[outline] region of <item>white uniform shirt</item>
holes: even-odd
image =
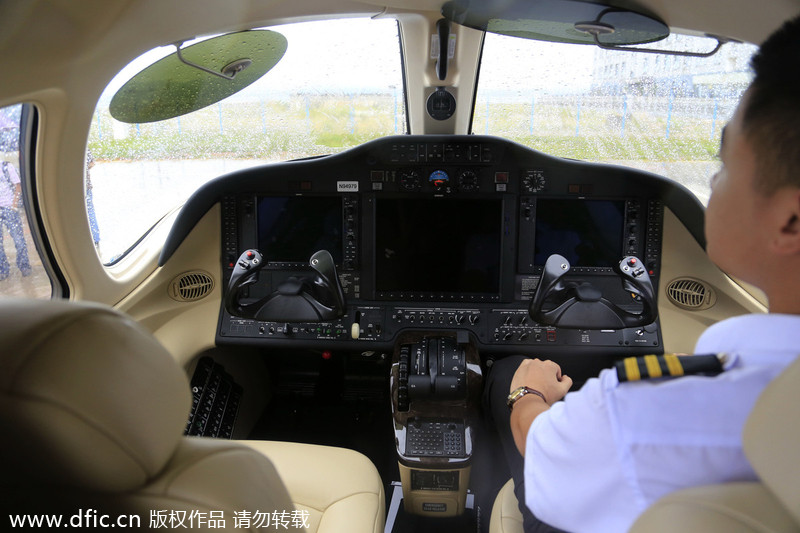
[[[741,316],[722,321],[707,329],[698,341],[695,354],[727,352],[733,356],[724,372],[714,377],[690,376],[619,384],[615,370],[606,370],[534,420],[527,436],[525,463],[526,504],[540,520],[570,532],[625,532],[645,509],[661,496],[681,488],[732,481],[755,480],[755,475],[742,450],[742,432],[744,423],[762,389],[800,354],[800,316],[767,314]]]

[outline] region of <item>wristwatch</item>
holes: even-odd
[[[513,390],[509,395],[507,399],[507,404],[509,409],[513,409],[514,404],[523,397],[528,394],[534,394],[540,397],[546,404],[548,403],[544,395],[539,391],[535,389],[525,386],[521,386]]]

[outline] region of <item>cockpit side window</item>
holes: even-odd
[[[472,133],[502,136],[552,155],[589,161],[622,164],[663,175],[686,186],[705,204],[710,193],[708,183],[719,167],[716,156],[722,128],[732,115],[740,96],[750,82],[749,60],[756,47],[730,41],[716,54],[706,59],[599,49],[594,46],[534,41],[486,33],[472,123]],[[673,35],[652,47],[682,50],[707,50],[714,47],[716,40],[680,35]]]
[[[31,226],[29,190],[27,184],[26,166],[27,156],[25,143],[20,142],[25,129],[26,117],[33,108],[28,104],[18,104],[0,108],[0,297],[31,298],[47,299],[54,295],[54,287],[50,275],[41,258],[35,242],[36,238]]]
[[[98,102],[88,142],[87,208],[94,240],[101,259],[106,266],[119,260],[163,217],[186,200],[200,186],[214,177],[259,164],[335,153],[381,136],[406,133],[405,103],[397,21],[390,19],[352,19],[296,23],[268,28],[286,37],[286,55],[260,79],[226,99],[181,116],[153,122],[128,123],[115,119],[108,109],[116,92],[138,72],[177,50],[172,46],[161,47],[136,59],[110,83]]]

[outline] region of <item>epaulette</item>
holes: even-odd
[[[727,354],[721,354],[687,355],[666,354],[662,355],[649,355],[626,358],[615,363],[619,382],[634,381],[667,377],[675,377],[687,375],[715,375],[720,373],[724,370],[723,366],[727,359]]]

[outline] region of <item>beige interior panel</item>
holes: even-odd
[[[693,353],[695,343],[704,330],[709,326],[728,317],[750,313],[766,312],[763,296],[757,292],[750,293],[724,273],[710,261],[705,251],[695,240],[686,228],[669,209],[665,209],[661,273],[659,285],[659,311],[665,352],[684,353]],[[673,280],[686,277],[698,279],[709,284],[717,294],[716,303],[707,310],[693,311],[682,309],[670,302],[665,290],[666,286]]]
[[[129,314],[154,334],[180,364],[185,367],[195,355],[214,346],[214,341],[223,283],[219,261],[220,225],[220,207],[216,204],[200,221],[164,266],[158,269],[116,307]],[[201,300],[194,302],[179,302],[169,297],[169,285],[179,274],[201,269],[214,277],[214,289]]]
[[[469,482],[471,467],[457,468],[445,468],[437,470],[422,468],[413,468],[398,464],[403,490],[403,499],[406,512],[418,515],[437,517],[449,517],[461,515],[466,507],[466,499]],[[434,473],[444,471],[457,472],[459,491],[431,490],[412,490],[412,471]]]
[[[431,37],[437,34],[436,22],[442,17],[437,10],[427,18],[419,15],[398,15],[401,25],[401,35],[405,50],[404,62],[408,104],[409,109],[423,111],[409,113],[411,134],[467,134],[471,118],[476,79],[475,73],[479,59],[479,53],[482,45],[483,33],[472,29],[457,25],[451,25],[450,34],[455,36],[456,40],[454,57],[449,62],[446,80],[439,80],[436,71],[436,60],[430,58]],[[443,121],[435,120],[425,112],[427,99],[439,87],[446,87],[456,99],[456,112],[451,118]]]

